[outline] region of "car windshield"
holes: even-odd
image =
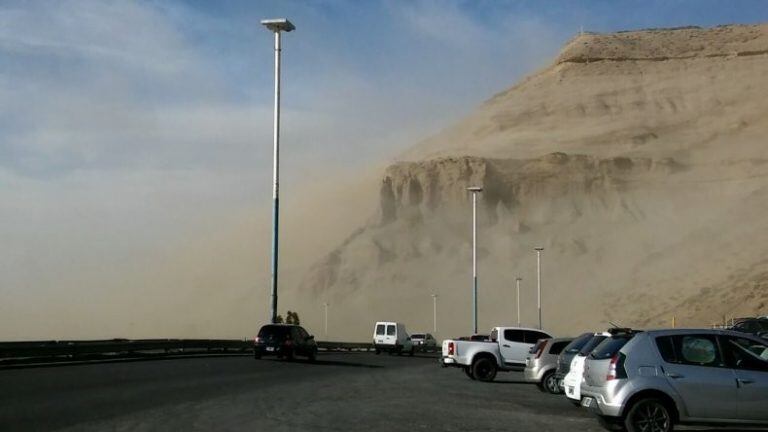
[[[601,342],[607,338],[607,336],[597,335],[592,337],[582,348],[579,352],[579,356],[585,356],[591,353],[595,347],[601,343]]]
[[[604,340],[592,350],[590,357],[598,360],[611,358],[629,341],[630,337],[624,336],[619,336],[615,337],[611,337]]]
[[[575,339],[566,346],[563,352],[567,354],[574,354],[578,353],[581,349],[593,336],[593,334],[588,333],[583,335],[582,335]]]
[[[425,335],[423,334],[414,334],[410,336],[412,337],[410,338],[415,339],[425,339]]]

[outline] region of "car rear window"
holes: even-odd
[[[608,336],[598,335],[591,338],[582,348],[579,352],[579,355],[586,356],[591,353],[594,348],[607,338]]]
[[[396,333],[396,326],[394,325],[388,325],[387,328],[387,335],[390,336],[394,336]]]
[[[534,353],[536,352],[544,346],[548,341],[548,339],[541,339],[536,342],[534,346],[530,348],[529,353]]]
[[[423,334],[414,334],[410,336],[412,337],[410,338],[415,339],[425,339],[425,335]]]
[[[629,341],[630,337],[622,336],[611,337],[604,340],[594,348],[590,355],[591,358],[599,360],[604,359],[610,359]]]
[[[571,342],[564,348],[563,352],[567,354],[575,354],[579,352],[583,347],[593,336],[593,334],[587,333],[582,335],[575,339]]]
[[[559,355],[563,350],[569,343],[568,341],[559,341],[561,342],[556,342],[551,345],[549,352],[549,354],[554,355]]]
[[[383,324],[378,324],[376,328],[376,334],[379,335],[384,335],[385,333],[386,326]]]
[[[290,334],[291,327],[285,326],[280,326],[268,325],[262,327],[259,332],[258,337],[266,339],[277,338],[281,338],[286,336]]]

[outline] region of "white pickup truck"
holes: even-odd
[[[489,341],[449,340],[444,340],[442,344],[442,351],[441,362],[443,366],[461,367],[470,379],[488,382],[493,381],[498,371],[522,371],[525,367],[525,358],[529,351],[539,339],[549,338],[553,337],[542,330],[517,327],[493,327]]]

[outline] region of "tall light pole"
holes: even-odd
[[[538,301],[537,299],[538,309],[538,319],[539,323],[538,328],[542,329],[541,295],[541,252],[545,249],[542,247],[536,247],[535,250],[537,254],[537,295]]]
[[[478,313],[477,290],[478,286],[477,269],[477,194],[483,191],[483,187],[473,186],[466,189],[472,193],[473,224],[472,229],[473,245],[472,260],[473,282],[472,284],[473,288],[472,292],[473,294],[473,334],[477,334],[478,330]]]
[[[517,326],[520,327],[521,325],[520,304],[520,283],[522,280],[522,278],[518,277],[516,279],[517,305]]]
[[[325,302],[323,304],[325,311],[324,330],[324,336],[327,341],[328,331],[328,311],[329,303]]]
[[[433,332],[436,333],[437,331],[437,301],[438,295],[436,294],[432,294],[431,296],[433,299]]]
[[[274,100],[274,129],[273,142],[274,146],[273,157],[273,226],[272,249],[271,272],[271,322],[275,324],[277,315],[277,301],[278,275],[279,215],[279,141],[280,119],[280,69],[281,47],[281,31],[290,32],[296,28],[288,19],[281,18],[279,19],[270,19],[262,20],[261,24],[274,33],[275,77]]]

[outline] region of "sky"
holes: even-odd
[[[112,286],[86,277],[93,272],[123,272],[127,262],[152,266],[151,255],[187,240],[197,227],[225,225],[232,214],[251,214],[254,221],[268,221],[271,190],[273,58],[272,35],[259,25],[260,18],[289,17],[298,29],[283,36],[283,120],[281,170],[285,194],[326,179],[331,172],[363,170],[390,161],[419,140],[459,119],[485,100],[546,65],[578,30],[603,32],[654,27],[768,22],[768,2],[743,0],[541,1],[131,1],[30,1],[0,0],[0,243],[0,312],[13,309],[24,319],[25,311],[81,303],[84,295],[107,299]]]

